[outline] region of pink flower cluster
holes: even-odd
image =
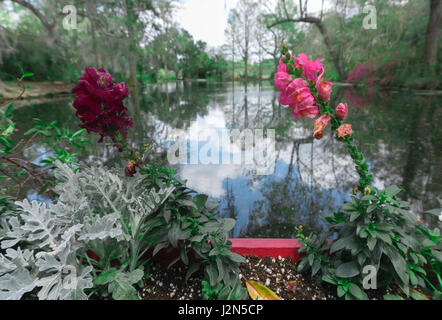
[[[275,75],[274,79],[275,85],[280,91],[279,100],[281,104],[291,106],[292,114],[295,118],[317,118],[314,123],[314,129],[313,136],[317,139],[322,139],[324,130],[332,119],[330,112],[321,115],[318,105],[329,102],[333,83],[324,80],[324,69],[322,63],[323,59],[312,60],[308,60],[307,55],[301,52],[297,57],[293,57],[291,63],[285,64],[283,60],[280,60],[278,71]],[[335,108],[334,119],[340,122],[346,118],[348,113],[348,109],[347,104],[341,103]],[[344,138],[352,135],[352,129],[350,124],[341,124],[337,130],[338,138]],[[311,93],[313,85],[316,90],[316,97]],[[293,65],[294,72],[289,72],[288,67]],[[293,78],[292,74],[302,75],[303,77]]]
[[[302,71],[302,77],[294,79],[287,69],[287,65],[281,60],[274,78],[275,85],[280,91],[279,100],[281,104],[291,106],[292,114],[295,118],[301,119],[305,117],[310,118],[316,118],[319,114],[319,109],[317,105],[318,102],[311,92],[309,82],[314,85],[318,93],[318,99],[328,102],[330,98],[332,83],[323,80],[324,71],[322,63],[323,59],[312,60],[308,60],[306,53],[300,53],[297,57],[293,57],[295,62],[293,67]]]
[[[118,132],[125,139],[128,129],[134,125],[132,120],[127,114],[127,109],[122,102],[129,95],[129,91],[124,82],[114,83],[114,78],[103,69],[98,69],[86,67],[85,72],[78,80],[79,83],[74,87],[75,99],[73,106],[77,110],[76,114],[82,122],[81,127],[85,128],[89,132],[95,132],[101,135],[100,143],[106,135],[113,139]]]

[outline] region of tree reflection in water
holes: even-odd
[[[318,141],[312,138],[313,120],[293,121],[289,110],[279,105],[277,95],[271,84],[262,86],[251,84],[246,88],[240,84],[231,84],[178,82],[145,87],[131,100],[130,111],[134,118],[136,125],[129,135],[130,144],[136,148],[147,148],[146,157],[150,163],[167,165],[167,151],[173,141],[168,140],[174,130],[185,136],[188,129],[196,125],[200,128],[235,129],[276,129],[276,163],[274,175],[254,176],[254,167],[235,165],[179,165],[176,170],[182,179],[187,179],[189,186],[221,201],[221,215],[238,218],[238,223],[232,236],[257,237],[294,237],[294,226],[301,224],[308,230],[320,230],[323,226],[320,221],[320,217],[337,210],[344,201],[350,198],[349,191],[358,182],[352,161],[343,147],[335,143],[330,134]],[[373,169],[376,187],[393,184],[401,185],[407,192],[401,196],[411,201],[416,215],[438,206],[437,197],[441,197],[441,120],[440,96],[413,95],[407,92],[377,92],[371,88],[367,90],[341,88],[334,93],[332,103],[348,102],[351,109],[349,120],[358,131],[358,147],[366,156]],[[60,125],[76,131],[77,121],[69,101],[54,101],[29,107],[23,106],[17,109],[14,117],[23,132],[30,128],[29,122],[36,117],[50,121],[57,120]],[[97,144],[98,137],[93,137],[91,145],[80,156],[84,161],[110,163],[118,159],[116,150],[105,144]],[[44,152],[37,140],[29,151],[29,158],[37,159]],[[438,223],[437,219],[425,214],[425,222],[431,225]],[[352,108],[351,101],[360,103]],[[36,193],[30,189],[28,195]]]

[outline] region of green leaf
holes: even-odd
[[[354,204],[352,203],[346,202],[348,203],[344,203],[341,208],[344,212],[345,211],[349,212],[357,210],[354,206]]]
[[[209,281],[211,286],[215,286],[217,282],[218,277],[218,273],[215,266],[213,264],[209,264],[211,265],[206,266],[205,270],[207,274],[209,277]]]
[[[396,208],[396,211],[402,215],[404,219],[405,219],[411,223],[415,224],[417,221],[417,217],[407,210],[405,209],[400,208]]]
[[[391,246],[384,246],[384,251],[389,258],[397,274],[404,284],[408,283],[409,277],[407,270],[408,272],[408,267],[406,262],[403,257],[399,254],[397,249]]]
[[[30,129],[24,133],[25,136],[28,135],[32,134],[40,130],[38,129],[35,127]]]
[[[377,207],[377,205],[376,204],[372,204],[370,205],[369,205],[366,212],[369,213],[370,213],[376,209]]]
[[[168,223],[169,223],[171,215],[171,210],[164,210],[164,212],[163,216],[167,224]]]
[[[85,132],[86,132],[86,129],[82,129],[76,132],[72,135],[72,139],[73,139],[81,135]]]
[[[392,197],[396,195],[402,191],[400,188],[395,185],[391,185],[393,186],[390,186],[384,190],[385,194],[390,197]]]
[[[442,214],[442,208],[438,208],[436,209],[432,209],[424,212],[427,213],[434,215],[438,217]]]
[[[353,211],[350,216],[350,222],[352,222],[356,220],[361,214],[361,212],[357,211]]]
[[[373,251],[374,247],[376,246],[377,240],[376,238],[370,237],[369,237],[367,241],[367,246],[370,251]]]
[[[307,257],[305,257],[301,259],[298,263],[297,267],[297,271],[300,272],[304,271],[304,270],[307,265],[308,261]]]
[[[14,106],[11,102],[10,106],[9,104],[6,110],[5,109],[4,115],[5,117],[9,117],[11,115],[13,111]]]
[[[350,293],[355,297],[360,300],[368,300],[368,298],[364,291],[357,285],[353,283],[351,283],[349,289]]]
[[[440,262],[442,262],[442,252],[437,250],[431,249],[430,250],[431,254]]]
[[[186,248],[184,247],[185,248],[181,248],[180,253],[180,257],[182,262],[186,265],[188,265],[189,261],[189,258],[188,257]]]
[[[326,275],[324,275],[323,277],[322,275],[322,280],[328,283],[336,285],[337,283],[337,282],[333,280],[330,276]]]
[[[410,281],[412,286],[417,286],[418,282],[418,280],[415,274],[412,270],[409,270]]]
[[[389,234],[377,231],[375,234],[376,237],[387,243],[391,245],[392,243],[392,242],[391,238]]]
[[[315,260],[312,266],[312,276],[315,276],[318,271],[320,270],[321,264],[320,260],[318,259],[316,260]]]
[[[344,296],[346,292],[343,286],[338,286],[337,289],[337,293],[338,297],[340,297]]]
[[[364,196],[360,199],[363,200],[371,200],[373,201],[378,199],[373,195],[367,195],[365,196]]]
[[[350,278],[355,276],[359,274],[360,273],[359,266],[356,261],[352,261],[350,262],[344,263],[338,266],[336,270],[336,276],[342,278]]]
[[[231,260],[237,263],[246,263],[246,259],[240,255],[236,253],[229,251],[227,255],[230,259]]]
[[[343,249],[350,241],[353,237],[354,236],[349,236],[347,237],[341,238],[333,242],[330,248],[330,253],[333,254],[333,253]]]
[[[94,281],[95,284],[98,285],[103,285],[108,283],[112,281],[116,278],[119,273],[119,270],[115,269],[110,269],[110,270],[103,272],[96,277]]]
[[[193,199],[193,200],[196,205],[198,210],[202,210],[207,202],[208,196],[204,194],[197,194]]]
[[[9,141],[7,141],[9,140],[3,137],[0,137],[0,143],[6,147],[8,149],[12,147]]]
[[[201,263],[195,263],[191,265],[188,269],[185,276],[185,281],[187,282],[189,278],[190,278],[192,274],[199,270],[199,269],[201,265]]]
[[[219,282],[223,279],[224,275],[225,272],[229,273],[228,272],[227,270],[224,270],[224,267],[221,259],[218,255],[218,257],[216,257],[216,262],[219,275],[218,274],[217,282]]]
[[[158,243],[155,247],[153,251],[153,254],[152,255],[154,256],[165,247],[166,247],[167,243]]]
[[[193,208],[198,209],[197,205],[193,201],[184,199],[182,200],[177,201],[179,205],[180,204],[182,206],[192,207]]]
[[[168,269],[180,260],[180,256],[176,257],[172,262],[171,261],[167,267],[167,269]]]
[[[212,210],[216,208],[220,205],[220,203],[210,198],[208,198],[205,205],[208,210]]]
[[[314,254],[309,254],[308,257],[308,261],[310,266],[312,266],[315,258]]]
[[[36,74],[32,73],[25,73],[22,77],[22,79],[34,76]]]
[[[231,218],[227,218],[223,219],[223,224],[222,228],[224,232],[228,232],[234,228],[236,224],[236,220]]]

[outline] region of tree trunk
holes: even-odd
[[[441,28],[442,16],[442,0],[430,0],[430,14],[429,21],[427,27],[425,43],[424,54],[424,66],[432,75],[434,72],[434,67],[436,63],[437,58],[437,54],[439,35],[439,29]]]
[[[137,46],[135,34],[134,25],[136,23],[137,19],[134,8],[133,0],[125,0],[126,8],[127,22],[126,24],[128,32],[129,38],[128,40],[129,44],[129,52],[128,56],[129,60],[129,86],[137,88],[137,78],[136,80],[137,69],[136,52]]]
[[[47,17],[40,12],[32,3],[24,0],[10,0],[30,10],[40,21],[46,29],[48,33],[47,43],[49,46],[53,46],[56,40],[56,38],[55,27],[58,21],[57,17],[51,22],[48,21]]]
[[[162,57],[164,70],[165,74],[166,82],[168,81],[168,70],[167,61],[166,52]],[[166,50],[167,52],[167,49]],[[197,76],[198,78],[198,75]]]
[[[248,79],[247,81],[248,77],[248,54],[247,54],[244,60],[245,65],[244,69],[245,67],[244,74],[244,82],[247,83]]]
[[[299,22],[303,22],[312,24],[316,25],[322,35],[330,56],[339,76],[339,80],[345,80],[346,76],[340,62],[341,60],[338,53],[334,48],[325,26],[319,18],[313,17],[304,17],[297,19],[285,19],[274,22],[271,26],[270,24],[269,28],[277,25],[288,22],[298,23]]]

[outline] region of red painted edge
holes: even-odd
[[[294,262],[296,262],[304,255],[298,251],[303,245],[296,239],[277,239],[255,238],[232,238],[228,240],[232,241],[232,247],[231,251],[243,256],[256,256],[260,258],[264,258],[268,257],[275,258],[289,258]],[[151,258],[156,261],[160,262],[166,266],[179,256],[178,250],[172,248],[160,250],[156,255],[152,257],[153,251],[153,247],[145,254],[145,258]],[[97,261],[98,261],[98,257],[93,251],[88,252],[89,257]],[[188,255],[190,261],[196,261],[193,252],[189,252]],[[179,260],[178,265],[183,264]]]
[[[297,239],[276,239],[254,238],[232,238],[228,240],[232,241],[232,247],[231,251],[240,255],[243,256],[253,255],[261,258],[265,258],[268,256],[272,258],[289,258],[294,262],[296,262],[304,255],[298,252],[302,245]],[[170,250],[164,249],[161,250],[152,258],[153,249],[150,249],[145,257],[150,257],[154,260],[162,263],[162,264],[167,265],[172,262],[175,258],[179,256],[179,252],[175,249]],[[192,252],[189,252],[189,260],[192,261],[196,260]],[[177,265],[181,265],[181,261],[179,261]]]
[[[250,255],[256,256],[261,258],[265,258],[268,256],[272,258],[276,258],[280,257],[285,258],[291,258],[293,262],[297,262],[303,255],[298,251],[303,245],[296,239],[276,239],[254,238],[235,238],[229,239],[232,243],[232,251],[243,256]]]

